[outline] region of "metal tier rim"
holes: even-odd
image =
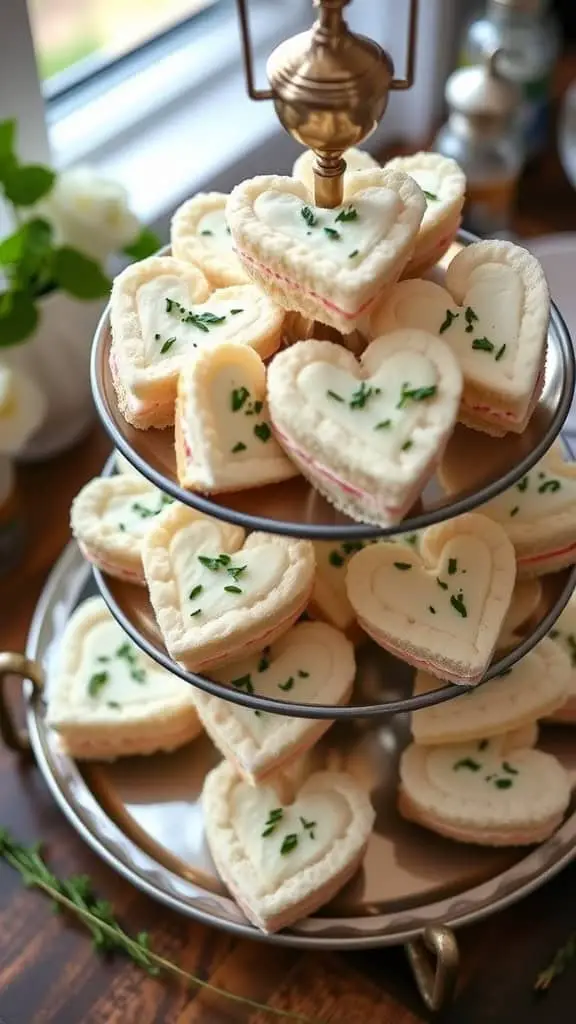
[[[376,716],[411,712],[451,700],[505,672],[534,648],[539,641],[545,637],[564,608],[576,586],[576,566],[572,567],[565,585],[556,601],[532,633],[528,636],[514,649],[492,664],[481,682],[473,685],[467,684],[439,683],[439,688],[420,695],[373,704],[359,705],[332,705],[310,704],[260,696],[235,689],[182,668],[165,653],[145,638],[120,608],[107,585],[105,575],[93,565],[92,570],[99,592],[112,615],[136,645],[158,664],[190,685],[198,688],[210,695],[253,710],[298,718],[338,720],[368,718]]]
[[[96,330],[92,347],[90,372],[92,393],[98,416],[114,445],[136,470],[159,489],[181,503],[220,520],[251,530],[303,539],[336,541],[391,538],[401,534],[415,532],[474,510],[515,484],[543,457],[558,436],[569,412],[574,392],[576,377],[576,363],[570,334],[558,307],[551,301],[550,317],[551,337],[554,341],[560,359],[563,385],[561,396],[546,433],[528,454],[506,473],[481,489],[445,505],[414,516],[386,528],[363,523],[343,524],[309,524],[262,517],[224,506],[193,492],[185,490],[153,467],[132,447],[113,420],[103,396],[102,382],[98,371],[101,350],[106,344],[106,325],[109,321],[110,305],[106,306]],[[467,245],[477,241],[476,237],[461,230],[457,237]],[[159,254],[166,252],[167,246]]]

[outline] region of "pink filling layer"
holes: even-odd
[[[101,558],[99,554],[94,553],[91,549],[80,543],[79,547],[84,556],[104,572],[129,582],[143,583],[143,574],[136,571],[128,570],[113,563]]]
[[[463,402],[464,408],[488,414],[490,418],[496,421],[506,421],[518,423],[522,422],[524,416],[519,417],[513,412],[494,409],[487,405],[471,405]],[[541,370],[538,375],[532,396],[529,404],[532,405],[540,387],[544,374],[544,370]]]
[[[238,250],[238,254],[243,261],[253,264],[264,277],[270,277],[275,279],[281,281],[290,288],[311,296],[326,308],[334,311],[344,318],[350,320],[356,319],[360,314],[368,309],[375,301],[378,296],[378,292],[357,309],[353,312],[346,311],[337,305],[314,291],[303,288],[302,284],[276,272],[271,270],[244,252]]]
[[[297,611],[287,617],[271,629],[247,642],[234,651],[233,659],[240,658],[243,654],[258,648],[261,645],[265,647],[269,638],[280,634],[288,629],[290,624],[300,616],[307,606],[309,595],[306,595],[305,599],[299,607]],[[191,671],[198,673],[205,669],[218,668],[222,663],[222,656],[218,658],[210,658],[206,661],[195,666]],[[230,655],[226,654],[225,659],[230,661]]]
[[[561,549],[546,552],[538,555],[519,558],[517,559],[518,563],[524,565],[547,560],[558,557],[576,550],[576,542],[570,545]]]
[[[399,648],[390,643],[387,637],[385,645],[382,641],[381,635],[369,627],[364,619],[358,619],[359,622],[363,629],[381,646],[402,660],[407,661],[414,667],[428,671],[430,674],[435,675],[433,670],[434,664],[407,654],[404,648]],[[481,678],[481,674],[471,678],[463,679],[462,676],[446,673],[443,669],[443,674],[442,678],[438,677],[440,686],[443,680],[456,682],[473,683]]]
[[[292,443],[278,427],[274,423],[274,429],[285,448],[294,452],[301,460],[314,469],[314,472],[335,484],[341,489],[346,492],[367,501],[374,506],[371,494],[344,481],[310,456]],[[403,510],[401,506],[384,506],[383,511],[392,515],[399,515]]]

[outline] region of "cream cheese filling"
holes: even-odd
[[[270,892],[304,869],[322,860],[330,850],[335,840],[344,835],[351,821],[351,811],[344,797],[336,792],[301,792],[291,806],[280,807],[274,789],[265,786],[255,787],[239,781],[231,792],[230,803],[231,823],[257,875],[261,892]],[[274,828],[274,811],[281,813]]]
[[[221,208],[213,209],[203,215],[199,220],[196,227],[195,234],[201,238],[207,249],[213,249],[233,251],[233,244],[231,234],[226,221],[224,204]]]
[[[392,189],[372,187],[365,190],[340,207],[330,210],[317,207],[289,193],[277,190],[269,190],[261,193],[254,202],[254,212],[257,218],[268,227],[304,245],[312,256],[322,256],[353,270],[389,233],[403,207],[398,196]]]

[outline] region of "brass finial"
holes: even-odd
[[[267,72],[271,88],[262,92],[254,88],[250,44],[245,0],[237,0],[243,44],[248,93],[254,99],[273,99],[276,111],[283,126],[295,139],[313,150],[316,156],[314,168],[314,197],[316,205],[330,208],[342,204],[345,163],[341,156],[347,148],[358,145],[374,131],[385,111],[390,90],[407,89],[412,85],[415,49],[418,0],[410,0],[408,39],[405,79],[395,79],[391,56],[374,41],[350,31],[342,13],[343,7],[351,0],[313,0],[314,7],[320,8],[318,18],[310,30],[284,41],[273,52],[267,62]]]

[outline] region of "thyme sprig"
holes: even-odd
[[[123,953],[149,975],[156,976],[163,973],[177,977],[228,1000],[286,1020],[298,1021],[304,1024],[321,1024],[318,1020],[305,1015],[268,1006],[250,998],[238,995],[207,982],[157,953],[150,947],[148,932],[142,931],[133,936],[125,931],[115,918],[110,903],[97,897],[93,892],[90,878],[85,875],[78,875],[65,879],[60,879],[52,873],[40,853],[40,843],[26,846],[16,841],[7,829],[0,827],[0,856],[20,874],[25,886],[38,888],[51,898],[57,908],[63,908],[82,922],[90,933],[96,950],[100,953]]]

